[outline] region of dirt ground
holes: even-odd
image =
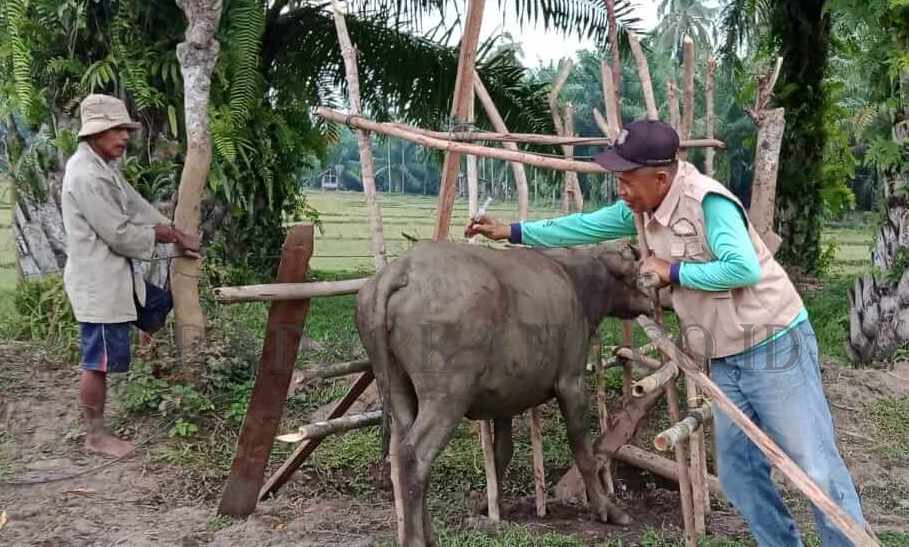
[[[265,545],[348,546],[389,544],[393,529],[390,496],[367,500],[337,496],[328,498],[308,496],[291,487],[276,499],[259,505],[257,512],[244,522],[216,517],[214,501],[174,493],[187,490],[173,487],[184,475],[180,467],[158,463],[148,451],[161,439],[152,427],[136,426],[133,439],[152,439],[128,460],[117,462],[86,454],[81,447],[76,387],[77,372],[73,366],[52,361],[26,345],[0,344],[0,472],[0,545]],[[866,409],[874,400],[909,396],[909,363],[889,373],[875,370],[857,371],[825,366],[824,374],[844,454],[859,486],[872,527],[880,531],[909,531],[909,462],[882,456]],[[544,531],[570,533],[585,541],[601,542],[607,537],[624,537],[626,544],[638,544],[646,527],[678,532],[678,498],[671,485],[627,468],[619,469],[622,501],[639,521],[627,530],[599,524],[585,508],[551,503],[548,517],[536,519],[531,499],[505,500],[504,518]],[[742,521],[728,508],[713,512],[710,528],[714,535],[739,536],[747,534]],[[449,521],[451,528],[474,526],[478,519],[465,515]],[[796,503],[800,517],[807,518],[806,505]]]

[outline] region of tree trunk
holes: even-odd
[[[901,171],[895,170],[883,174],[886,207],[872,253],[872,263],[874,274],[867,274],[856,280],[848,295],[850,308],[849,315],[850,335],[847,348],[850,358],[856,363],[865,364],[890,358],[896,350],[909,344],[909,268],[906,260],[909,256],[909,197],[900,189],[909,185],[909,168],[903,167]],[[898,131],[899,123],[893,130],[894,141],[905,146],[909,146],[909,138],[906,131]],[[905,117],[909,121],[909,99],[904,103]]]
[[[185,13],[188,23],[184,41],[177,46],[177,55],[184,81],[184,102],[187,137],[187,152],[180,183],[174,219],[177,228],[191,234],[198,234],[201,219],[200,204],[203,191],[208,177],[212,155],[211,135],[208,123],[208,108],[210,96],[211,76],[219,54],[219,44],[215,38],[222,11],[222,0],[177,0],[177,4]],[[205,324],[199,297],[198,282],[202,274],[202,261],[188,258],[176,258],[172,286],[177,332],[178,348],[184,356],[190,355],[205,339]]]
[[[823,185],[822,163],[826,139],[824,127],[825,103],[824,81],[829,49],[830,19],[825,0],[787,0],[775,3],[772,18],[772,32],[782,43],[781,54],[784,59],[781,75],[781,86],[786,87],[787,93],[778,99],[778,105],[786,109],[786,131],[782,147],[777,195],[778,231],[783,243],[778,256],[785,264],[810,274],[816,273],[819,265],[822,206],[821,190]]]

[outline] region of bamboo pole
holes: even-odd
[[[479,76],[475,74],[474,81],[475,91],[490,121],[497,132],[504,134],[509,134],[506,124]],[[529,187],[526,172],[524,165],[518,162],[511,162],[513,172],[515,180],[518,207],[519,221],[528,219],[529,203]],[[505,141],[502,146],[509,150],[518,151],[517,143]]]
[[[541,518],[546,516],[546,498],[547,492],[543,454],[542,435],[540,406],[532,408],[530,412],[530,424],[533,472],[535,488],[535,498],[536,512],[537,516]]]
[[[712,417],[711,405],[707,403],[699,407],[689,410],[689,414],[682,420],[656,436],[654,444],[657,449],[664,452],[673,449],[678,442],[688,439],[704,424],[708,422]]]
[[[669,80],[666,82],[667,90],[667,96],[669,112],[670,124],[677,132],[680,130],[681,116],[678,95],[678,89],[676,84],[673,80]]]
[[[675,446],[674,455],[678,470],[683,522],[687,547],[697,547],[697,538],[695,534],[695,528],[691,482],[689,468],[688,446],[686,442],[682,441]],[[671,382],[664,387],[670,419],[675,423],[681,420],[679,407],[678,394],[675,383]],[[644,214],[638,213],[635,218],[641,257],[646,258],[652,255],[647,238]],[[656,324],[660,324],[662,320],[662,310],[658,289],[652,289]],[[666,359],[665,355],[661,360],[665,365]]]
[[[679,369],[673,362],[669,361],[658,370],[652,374],[634,383],[632,387],[632,396],[640,398],[660,389],[665,389],[668,383],[673,381],[678,377]]]
[[[603,91],[606,116],[605,123],[607,127],[604,133],[610,141],[614,142],[621,130],[621,118],[617,96],[617,87],[612,69],[605,58],[601,64],[601,70]]]
[[[477,155],[466,155],[466,162],[467,185],[468,195],[468,220],[472,220],[477,215],[479,206],[478,201],[479,197]],[[469,101],[467,120],[468,124],[472,126],[475,121],[475,85],[470,90],[469,97]],[[478,81],[477,73],[474,73],[474,82]]]
[[[653,345],[649,344],[638,349],[626,348],[619,348],[616,352],[616,356],[622,359],[641,364],[653,370],[660,370],[664,366],[660,360],[644,355],[649,349],[645,351],[645,348],[651,347]]]
[[[313,423],[299,427],[298,432],[277,436],[276,440],[289,443],[297,443],[304,440],[323,439],[330,435],[341,433],[355,429],[359,429],[379,424],[382,418],[382,410],[377,410],[361,414],[348,415],[328,420]]]
[[[292,283],[278,283],[230,287],[221,287],[214,289],[215,298],[222,304],[232,304],[246,302],[293,300],[307,299],[315,297],[355,294],[366,284],[369,278],[351,280],[320,282]]]
[[[631,362],[626,361],[622,363],[623,369],[623,385],[622,390],[623,396],[626,400],[631,397],[632,387],[634,381],[633,370]],[[628,348],[632,347],[634,343],[633,338],[633,324],[629,319],[622,322],[623,332],[623,345]]]
[[[694,43],[690,36],[686,35],[683,41],[683,110],[680,131],[679,130],[680,139],[688,139],[693,129],[694,117],[694,70],[695,58]],[[684,151],[680,152],[680,159],[687,159],[687,152]]]
[[[360,360],[356,361],[345,362],[322,366],[304,371],[301,381],[304,382],[316,379],[326,379],[349,375],[351,374],[364,372],[371,369],[371,364],[369,360]]]
[[[430,137],[444,141],[467,142],[478,142],[482,141],[519,143],[545,145],[608,145],[612,144],[612,139],[605,137],[568,137],[556,135],[546,135],[523,133],[472,131],[456,131],[448,132],[425,129],[397,122],[381,122],[381,124],[416,134]],[[725,144],[721,141],[714,139],[691,139],[680,142],[680,148],[700,148],[711,147],[725,149]],[[347,124],[347,115],[342,114],[335,120]]]
[[[372,249],[374,257],[374,267],[377,272],[382,270],[387,263],[386,251],[381,212],[376,191],[374,159],[372,153],[370,135],[363,129],[356,131],[362,177],[363,190],[365,196],[372,240]],[[333,15],[337,34],[345,67],[345,74],[348,86],[349,106],[351,114],[358,115],[362,113],[362,107],[359,80],[356,57],[356,51],[349,36],[339,0],[332,0]]]
[[[716,57],[710,56],[707,61],[707,66],[705,86],[706,120],[706,137],[711,139],[714,137],[715,125],[715,77],[717,66]],[[712,148],[705,151],[705,175],[711,178],[715,177],[715,170],[714,166],[715,158],[715,152]]]
[[[454,121],[464,121],[467,116],[470,95],[473,90],[473,78],[480,31],[485,0],[468,0],[467,17],[461,43],[451,116]],[[448,150],[443,164],[438,206],[438,215],[433,237],[436,240],[447,240],[456,191],[456,182],[460,167],[460,151],[453,148]]]
[[[494,458],[493,440],[489,420],[483,419],[480,422],[480,428],[479,432],[484,459],[484,465],[486,476],[486,484],[488,507],[488,517],[491,522],[499,522],[500,518],[500,512],[498,494],[498,482],[495,465]]]
[[[640,39],[632,33],[628,33],[630,47],[635,61],[638,75],[641,82],[646,108],[648,120],[656,121],[659,120],[659,116],[654,95],[652,81],[648,64],[640,43]]]
[[[693,360],[680,350],[655,322],[647,317],[642,316],[637,319],[648,336],[666,357],[677,363],[687,376],[697,383],[717,408],[728,416],[765,455],[770,463],[776,467],[819,509],[846,535],[848,539],[860,547],[879,545],[863,526],[859,525],[822,490],[772,439],[748,418],[698,366]]]

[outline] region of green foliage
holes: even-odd
[[[819,349],[824,356],[835,360],[841,363],[847,363],[846,351],[849,333],[848,304],[848,288],[852,286],[851,278],[827,278],[819,289],[811,288],[802,296],[816,335]]]
[[[55,352],[59,353],[72,360],[78,358],[79,336],[79,329],[64,289],[63,280],[61,276],[49,276],[39,280],[23,281],[13,292],[15,315],[2,319],[7,323],[2,330],[8,333],[12,339],[39,342]]]
[[[13,88],[20,111],[30,119],[37,119],[41,115],[39,110],[40,98],[33,81],[33,55],[28,39],[28,18],[29,0],[7,0],[4,5],[5,10],[3,14],[6,26],[6,43],[11,66],[10,74],[13,81]]]

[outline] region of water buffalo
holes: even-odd
[[[430,464],[450,440],[460,419],[496,419],[498,425],[509,423],[511,417],[556,396],[566,422],[569,441],[588,490],[591,504],[602,521],[625,523],[630,519],[609,500],[597,475],[597,464],[586,435],[586,402],[584,374],[590,336],[605,316],[631,318],[651,310],[648,298],[636,288],[636,256],[628,243],[571,249],[498,249],[445,242],[421,242],[367,283],[359,292],[356,317],[358,330],[371,361],[390,426],[392,447],[397,446],[400,487],[396,502],[403,504],[404,518],[398,528],[406,547],[434,545],[425,499]],[[496,449],[498,465],[504,468],[511,452]]]

